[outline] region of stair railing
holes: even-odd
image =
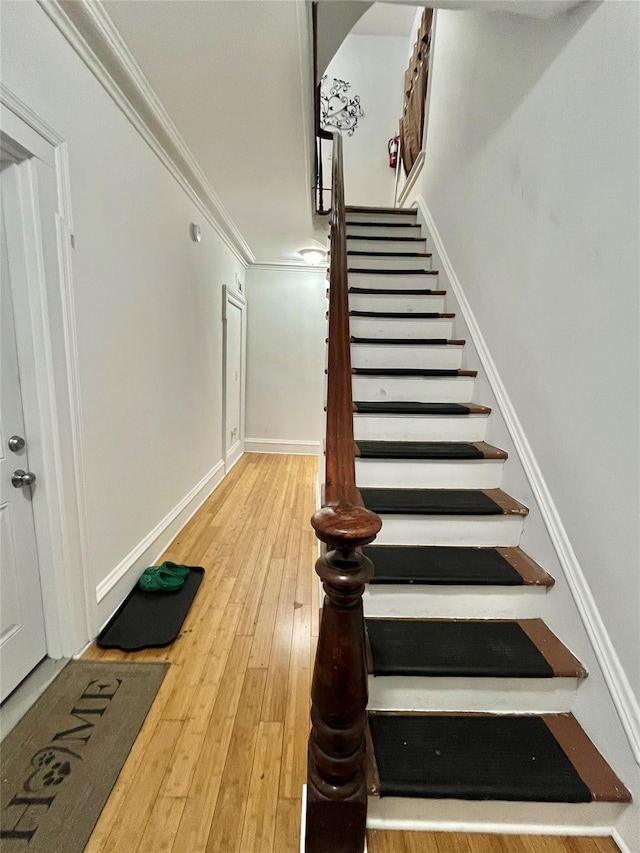
[[[365,635],[362,599],[365,584],[372,577],[373,565],[361,552],[361,547],[373,541],[382,524],[379,517],[360,505],[355,479],[355,466],[345,211],[343,181],[342,137],[336,132],[333,137],[330,268],[329,273],[329,318],[326,423],[326,466],[324,506],[310,520],[317,536],[328,547],[316,564],[316,571],[322,580],[325,594],[312,685],[311,729],[308,754],[306,833],[306,853],[363,853],[365,838],[367,795],[363,767],[365,752],[366,707],[368,701]]]
[[[317,17],[317,2],[312,2],[313,65],[314,103],[315,147],[314,154],[315,176],[315,209],[317,214],[326,214],[327,212],[324,206],[324,194],[327,189],[324,185],[324,172],[323,141],[332,141],[332,134],[323,128],[321,122],[321,82],[318,78],[317,55],[317,34],[318,30]]]

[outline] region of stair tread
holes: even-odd
[[[594,801],[629,802],[630,795],[571,714],[528,715],[398,714],[368,714],[381,796],[483,800],[584,803]]]
[[[380,295],[387,296],[421,296],[432,295],[441,296],[446,295],[446,291],[441,290],[423,289],[392,289],[359,287],[350,287],[348,293],[353,294]]]
[[[455,317],[455,314],[451,313],[425,312],[382,312],[372,311],[350,310],[349,315],[353,317],[362,317],[384,319],[450,319]]]
[[[353,401],[354,411],[359,414],[395,414],[452,416],[465,416],[473,414],[487,415],[491,412],[490,408],[470,403],[423,402],[415,401],[386,401],[382,402],[368,401]]]
[[[379,338],[357,337],[351,336],[351,343],[355,345],[384,346],[446,346],[455,347],[464,346],[465,340],[455,340],[444,338],[425,338],[419,339],[397,338]]]
[[[361,214],[365,213],[378,214],[401,215],[408,215],[417,216],[417,210],[413,208],[406,209],[402,208],[370,207],[364,206],[351,205],[345,207],[345,212]]]
[[[347,226],[351,225],[353,227],[392,228],[408,228],[421,229],[420,225],[416,223],[406,223],[398,222],[382,223],[374,221],[367,221],[358,223],[346,221]]]
[[[550,586],[554,583],[552,577],[519,548],[504,548],[449,546],[394,546],[374,545],[362,549],[373,563],[375,572],[371,584],[455,585],[486,586]]]
[[[473,378],[477,375],[477,371],[457,369],[439,368],[396,368],[374,367],[361,367],[352,369],[352,373],[356,375],[371,376],[402,376],[425,377],[469,377]]]
[[[395,441],[373,440],[359,440],[355,442],[356,456],[361,458],[384,459],[436,459],[441,460],[472,459],[476,460],[487,459],[507,459],[507,453],[485,442],[441,441]]]
[[[368,618],[366,622],[371,654],[371,672],[377,676],[424,676],[520,678],[585,677],[586,672],[580,663],[540,619],[506,620],[446,619],[400,619]]]
[[[440,272],[437,270],[411,269],[396,269],[374,268],[356,268],[348,267],[348,273],[353,274],[380,275],[402,275],[409,276],[424,275],[437,276]]]
[[[372,235],[367,235],[363,236],[357,235],[351,235],[347,234],[347,240],[377,241],[424,242],[426,238],[419,236]]]
[[[397,252],[353,250],[347,250],[347,256],[381,257],[384,258],[414,258],[419,257],[428,258],[432,257],[432,253],[420,252]]]
[[[500,489],[421,489],[361,488],[359,492],[364,505],[369,509],[378,513],[413,515],[515,515],[524,516],[528,514],[528,509]]]

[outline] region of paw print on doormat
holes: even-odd
[[[71,767],[68,761],[62,762],[58,761],[50,765],[50,769],[42,776],[44,786],[60,785],[71,772]]]
[[[35,770],[24,783],[24,790],[31,792],[58,786],[72,773],[72,758],[81,759],[76,753],[66,748],[53,748],[49,747],[39,751],[32,756],[31,763]]]

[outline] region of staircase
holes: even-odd
[[[364,549],[376,572],[364,595],[369,683],[367,750],[368,826],[380,828],[506,828],[570,832],[572,828],[611,827],[631,797],[571,714],[572,698],[588,672],[540,617],[544,595],[553,594],[553,579],[518,546],[529,509],[500,488],[507,452],[484,441],[491,409],[474,400],[475,371],[461,368],[465,342],[455,336],[455,315],[449,312],[414,211],[350,207],[346,213],[356,478],[361,504],[381,516],[384,525],[374,544]]]

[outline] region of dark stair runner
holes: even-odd
[[[366,624],[371,647],[374,675],[507,677],[520,678],[553,678],[554,671],[542,654],[516,621],[432,620],[408,619],[367,619]]]
[[[361,488],[360,493],[365,506],[376,513],[441,515],[501,515],[504,511],[499,505],[481,490],[467,489],[401,489]]]
[[[369,718],[380,782],[381,796],[576,803],[592,801],[591,793],[542,718],[534,716],[398,715],[371,714]]]
[[[450,415],[461,416],[470,414],[470,410],[467,406],[457,403],[426,402],[410,401],[406,402],[398,401],[375,402],[371,401],[355,401],[354,405],[356,412],[362,414],[400,414],[423,415]]]
[[[481,459],[485,458],[481,450],[472,443],[458,442],[433,442],[417,441],[397,442],[393,441],[359,440],[357,446],[361,458],[424,459]]]
[[[375,573],[371,584],[405,584],[466,585],[516,586],[524,583],[522,576],[495,548],[485,548],[442,546],[370,546],[363,549],[374,565]]]

